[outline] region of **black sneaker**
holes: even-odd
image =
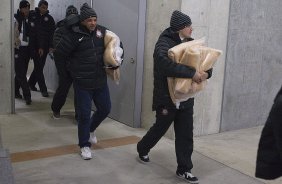
[[[38,90],[35,86],[29,85],[30,90],[33,91],[38,91]]]
[[[150,162],[149,156],[147,155],[145,155],[141,156],[140,153],[138,157],[140,162],[146,164]]]
[[[31,101],[32,102],[30,98],[26,98],[28,99],[25,99],[26,103],[26,105],[31,105]]]
[[[19,92],[17,93],[15,93],[15,98],[20,99],[24,98],[23,97]]]
[[[60,112],[54,112],[53,110],[53,117],[52,115],[53,119],[60,119]]]
[[[189,183],[194,184],[198,184],[199,182],[197,177],[193,176],[191,172],[182,172],[176,171],[176,173],[177,177],[178,177],[184,180]]]
[[[47,91],[43,91],[45,92],[41,92],[42,96],[45,97],[49,97],[49,95]]]

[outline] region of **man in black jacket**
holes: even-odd
[[[54,51],[54,58],[55,64],[59,78],[59,84],[52,101],[51,108],[53,112],[53,118],[55,119],[59,119],[60,117],[60,111],[63,106],[65,103],[69,89],[70,89],[72,83],[72,79],[70,73],[68,69],[67,62],[68,58],[60,58],[56,53],[56,51]],[[65,19],[62,20],[57,23],[57,29],[56,29],[54,34],[53,41],[54,50],[56,50],[56,47],[60,42],[63,36],[69,32],[72,26],[79,23],[79,17],[77,9],[72,5],[70,5],[66,10],[66,15]]]
[[[78,131],[79,145],[81,152],[81,157],[86,160],[92,159],[91,149],[90,151],[91,143],[97,142],[94,132],[101,122],[106,118],[109,113],[111,108],[111,104],[108,85],[107,84],[107,78],[104,66],[103,57],[104,49],[104,39],[106,28],[97,24],[97,16],[95,11],[86,3],[82,5],[80,12],[80,25],[72,27],[68,34],[64,36],[61,42],[56,47],[55,54],[63,58],[69,58],[70,71],[73,79],[73,84],[75,96],[75,107],[78,118]],[[91,118],[91,113],[92,101],[93,101],[97,109]]]
[[[192,23],[189,16],[177,10],[172,13],[170,23],[170,27],[163,31],[158,40],[155,46],[154,55],[154,80],[153,103],[153,110],[156,111],[156,121],[143,138],[137,143],[137,150],[139,155],[139,159],[142,163],[146,163],[150,162],[148,154],[151,149],[155,146],[160,139],[166,132],[172,123],[174,121],[175,139],[175,147],[178,167],[177,165],[176,175],[190,183],[198,183],[198,179],[191,174],[192,164],[191,156],[193,151],[193,114],[194,98],[191,98],[181,103],[178,109],[171,100],[168,88],[167,77],[185,78],[189,78],[198,83],[211,77],[211,71],[200,73],[193,68],[172,61],[168,56],[168,50],[173,47],[183,42],[191,40],[192,29],[191,25]]]
[[[20,34],[20,43],[19,47],[15,49],[15,97],[18,98],[22,98],[22,96],[19,89],[22,88],[24,98],[27,105],[31,105],[31,95],[26,76],[29,62],[30,58],[30,48],[29,44],[30,30],[30,25],[29,21],[30,17],[30,6],[29,2],[24,0],[20,2],[19,6],[19,10],[17,12],[14,16],[18,23],[18,27],[17,28]]]
[[[264,127],[262,131],[257,154],[256,169],[255,176],[259,178],[271,180],[271,179],[275,179],[282,176],[282,86],[274,100],[274,103],[272,107]]]
[[[38,4],[38,8],[35,9],[35,11],[31,12],[31,16],[32,20],[31,25],[32,25],[30,42],[32,47],[33,51],[32,57],[34,61],[34,69],[28,81],[31,90],[36,91],[38,89],[34,86],[38,83],[41,93],[43,97],[48,97],[49,95],[47,91],[47,87],[45,81],[43,71],[48,53],[53,51],[52,41],[53,39],[53,35],[55,28],[55,23],[53,17],[49,15],[48,6],[48,2],[45,0],[40,0]]]

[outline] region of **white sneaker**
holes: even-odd
[[[96,144],[97,142],[97,136],[96,138],[95,132],[90,132],[89,142],[93,144]]]
[[[92,153],[90,148],[88,147],[84,147],[80,149],[81,151],[81,156],[84,160],[88,160],[92,159]]]

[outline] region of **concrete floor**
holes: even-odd
[[[110,119],[106,119],[97,130],[98,145],[93,150],[93,159],[89,161],[85,161],[81,159],[78,153],[77,142],[77,127],[74,118],[74,114],[72,101],[68,100],[62,111],[62,117],[59,121],[51,118],[50,104],[53,97],[43,98],[38,92],[32,92],[32,97],[33,101],[31,106],[26,106],[24,101],[16,100],[16,115],[1,115],[0,127],[3,147],[9,150],[12,162],[12,166],[15,184],[112,184],[155,184],[186,183],[175,177],[176,162],[174,148],[174,141],[166,138],[163,138],[150,153],[151,163],[146,165],[139,163],[136,159],[136,141],[147,132],[143,129],[134,129]],[[282,179],[271,181],[259,180],[254,177],[254,172],[257,146],[262,126],[253,128],[199,137],[195,137],[195,150],[193,154],[194,169],[192,170],[193,174],[199,177],[200,183],[205,184],[257,184],[261,183],[278,184],[282,184]],[[17,158],[27,156],[24,160]],[[3,171],[0,176],[4,176]],[[127,141],[120,141],[124,139]]]

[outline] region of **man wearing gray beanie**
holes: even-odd
[[[64,58],[68,58],[69,68],[73,81],[73,85],[75,97],[75,109],[77,114],[78,128],[78,135],[80,151],[81,156],[84,160],[88,160],[92,158],[91,144],[98,143],[94,131],[107,116],[110,112],[111,108],[111,104],[109,90],[107,82],[107,77],[104,66],[103,55],[105,49],[104,44],[104,37],[107,29],[97,23],[97,13],[86,3],[81,6],[80,11],[79,24],[72,27],[65,35],[57,46],[55,52],[58,57]],[[95,113],[91,116],[92,101],[95,103],[96,109]]]
[[[156,44],[153,56],[154,58],[154,79],[153,102],[153,110],[156,111],[156,120],[154,125],[149,130],[143,138],[138,142],[137,146],[138,158],[141,163],[146,163],[150,162],[149,155],[148,155],[150,151],[157,143],[166,132],[172,123],[174,121],[175,141],[175,148],[177,160],[177,165],[176,176],[190,183],[198,183],[198,178],[192,175],[191,171],[193,167],[191,157],[193,150],[193,114],[194,98],[191,98],[186,101],[180,103],[179,108],[176,108],[170,97],[167,81],[167,77],[178,78],[191,78],[194,82],[198,83],[210,77],[211,77],[212,70],[206,72],[200,73],[193,68],[172,61],[168,56],[168,50],[173,47],[184,42],[191,41],[192,27],[191,28],[192,23],[189,16],[177,10],[172,13],[170,23],[170,27],[164,30],[161,34]]]

